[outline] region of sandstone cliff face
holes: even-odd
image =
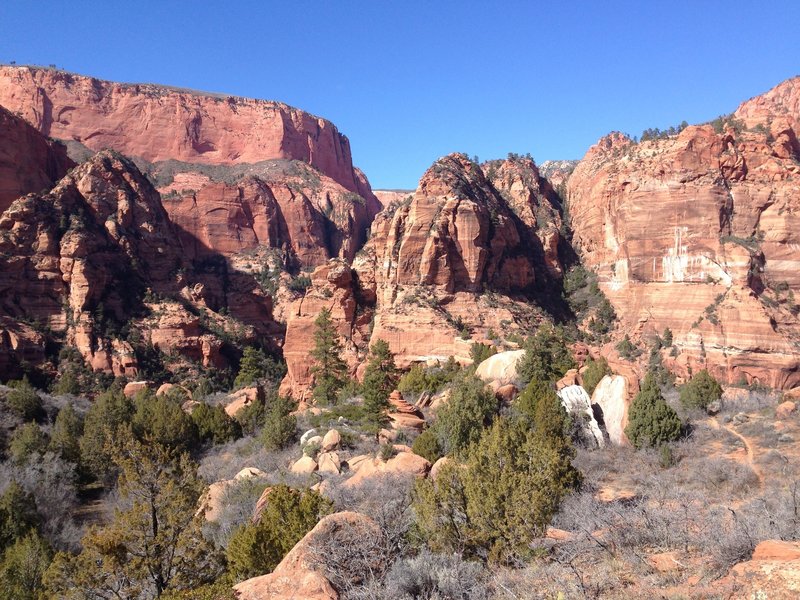
[[[22,119],[12,114],[0,105],[0,214],[10,205],[12,201],[23,195],[48,189],[74,165],[67,156],[64,147],[48,141]]]
[[[179,298],[196,307],[217,311],[224,307],[253,330],[251,335],[266,334],[271,326],[271,300],[246,276],[193,267],[185,260],[175,229],[152,186],[131,162],[113,151],[103,151],[75,169],[46,194],[24,196],[11,204],[0,219],[0,313],[17,326],[3,327],[4,349],[9,364],[23,360],[30,344],[20,342],[20,321],[36,322],[47,327],[79,350],[90,367],[120,375],[136,375],[137,367],[133,348],[120,332],[126,328],[141,340],[167,352],[174,350],[212,366],[223,366],[218,353],[220,341],[200,328],[197,319],[178,304],[171,312],[162,312],[163,301],[147,300],[148,293],[156,298]],[[148,327],[142,324],[160,314]]]
[[[369,189],[361,173],[353,169],[349,142],[332,123],[281,103],[211,94],[147,84],[121,84],[44,68],[4,66],[0,68],[0,105],[19,114],[45,136],[76,141],[95,151],[110,147],[130,157],[140,157],[151,162],[171,160],[211,165],[228,165],[257,162],[269,159],[293,159],[307,162],[351,192],[362,193]]]
[[[413,197],[378,215],[373,223],[369,242],[353,263],[363,287],[377,298],[372,340],[383,339],[389,343],[399,365],[404,366],[416,361],[445,360],[451,355],[465,362],[469,361],[469,347],[473,336],[483,339],[489,330],[511,333],[522,322],[529,324],[537,318],[525,301],[527,295],[550,276],[545,265],[545,253],[538,235],[545,225],[560,224],[557,208],[533,164],[515,164],[500,162],[482,168],[462,155],[454,154],[438,160],[423,176]]]
[[[689,127],[676,136],[636,144],[619,134],[611,134],[591,148],[568,180],[568,199],[575,241],[587,265],[599,273],[601,285],[623,321],[622,329],[640,336],[672,328],[680,354],[670,363],[682,372],[707,366],[718,377],[733,383],[742,380],[786,388],[800,385],[800,329],[793,294],[800,292],[798,245],[800,177],[795,131],[800,80],[788,81],[763,97],[744,103],[733,117],[743,119],[745,125],[729,120],[716,130],[710,125]]]
[[[317,266],[336,256],[351,260],[364,241],[372,219],[381,207],[362,172],[353,167],[348,140],[330,122],[276,102],[229,97],[157,86],[113,83],[48,69],[25,67],[0,67],[0,104],[21,115],[38,131],[88,151],[112,148],[134,159],[141,170],[156,181],[171,220],[179,226],[183,246],[192,258],[219,253],[229,257],[261,246],[279,251],[288,269]]]

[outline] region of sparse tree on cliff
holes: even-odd
[[[314,348],[310,353],[315,365],[310,369],[314,377],[313,398],[318,404],[327,405],[335,404],[338,391],[344,386],[347,373],[347,367],[341,356],[342,349],[338,334],[330,318],[330,310],[322,309],[315,321]]]

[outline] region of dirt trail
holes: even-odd
[[[720,424],[716,418],[709,420],[713,428],[718,429],[723,429],[737,438],[742,442],[746,450],[745,461],[750,468],[751,468],[758,478],[760,487],[764,487],[764,477],[759,467],[755,464],[754,459],[755,452],[749,439],[728,425]]]

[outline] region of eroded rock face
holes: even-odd
[[[595,418],[591,405],[591,399],[584,388],[579,385],[571,385],[560,389],[557,393],[562,405],[568,414],[580,423],[581,427],[582,436],[584,440],[590,447],[601,448],[605,446],[605,439],[602,431],[598,423]]]
[[[628,422],[628,412],[631,400],[629,396],[629,386],[625,377],[618,375],[607,375],[598,383],[591,397],[591,404],[600,407],[599,415],[612,443],[618,445],[629,445],[630,443],[625,433]]]
[[[476,376],[487,382],[497,381],[503,384],[516,383],[519,379],[517,372],[517,364],[525,354],[525,350],[513,350],[497,353],[480,363],[476,370]]]
[[[619,134],[610,134],[590,149],[568,180],[568,193],[574,236],[585,263],[599,274],[601,287],[609,297],[623,323],[622,330],[641,336],[672,329],[679,355],[672,365],[685,376],[689,368],[705,367],[725,382],[755,381],[781,388],[793,388],[800,380],[800,328],[792,295],[800,292],[798,247],[800,179],[796,138],[800,79],[794,79],[741,106],[734,115],[752,129],[742,129],[735,121],[716,130],[710,125],[688,127],[676,136],[636,144]]]
[[[205,93],[146,84],[121,84],[44,68],[5,66],[0,68],[0,105],[19,114],[44,135],[65,140],[74,140],[95,151],[110,147],[130,157],[140,157],[150,162],[171,160],[208,165],[229,165],[258,162],[270,159],[296,159],[308,163],[350,191],[359,193],[369,188],[362,175],[353,169],[349,141],[332,123],[281,103]]]
[[[539,175],[531,161],[494,161],[480,167],[463,155],[453,154],[438,160],[423,176],[413,197],[376,216],[368,244],[353,264],[365,289],[375,294],[377,305],[372,340],[383,339],[389,343],[399,366],[432,360],[446,360],[450,356],[467,363],[473,334],[483,340],[490,329],[500,332],[514,330],[526,309],[515,302],[558,273],[557,252],[546,251],[540,233],[551,249],[558,247],[558,239],[547,231],[560,225],[559,210],[548,184]]]
[[[164,352],[175,352],[209,366],[224,367],[219,351],[223,342],[186,309],[218,311],[225,308],[246,326],[245,336],[266,335],[273,326],[271,298],[263,293],[251,276],[197,269],[185,258],[175,229],[161,203],[161,197],[131,161],[112,151],[102,151],[71,171],[49,193],[25,196],[13,202],[0,218],[0,314],[15,320],[31,320],[45,325],[79,351],[91,368],[134,378],[138,370],[132,341],[151,345]],[[11,327],[3,347],[7,350],[16,344],[22,350],[2,353],[18,366],[28,348]],[[218,327],[224,328],[224,319],[212,313],[208,320],[219,320]]]
[[[31,126],[21,118],[0,106],[0,213],[7,209],[12,201],[28,193],[36,193],[52,187],[55,182],[62,178],[74,164],[67,156],[65,148],[44,138]]]

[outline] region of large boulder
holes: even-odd
[[[310,549],[317,543],[322,542],[339,529],[346,527],[374,529],[377,525],[366,516],[353,512],[342,512],[326,516],[307,534],[303,537],[270,574],[249,579],[236,585],[234,589],[239,600],[338,600],[339,596],[327,578],[322,574],[312,569]]]
[[[476,369],[476,375],[484,381],[488,382],[497,381],[503,384],[514,383],[518,381],[518,376],[516,368],[518,361],[525,355],[525,350],[512,350],[498,353],[481,362]]]
[[[351,471],[355,469],[355,474],[345,481],[343,487],[355,487],[360,485],[365,481],[373,477],[387,474],[396,475],[404,475],[425,478],[431,470],[431,463],[424,458],[410,451],[399,451],[395,456],[385,461],[375,457],[370,458],[356,462],[351,460],[349,464]],[[395,445],[395,449],[400,448]]]
[[[739,598],[766,598],[773,600],[794,599],[800,597],[800,542],[769,540],[760,543],[756,546],[751,560],[735,565],[729,574]]]
[[[629,445],[630,443],[624,431],[628,423],[628,411],[630,403],[629,392],[629,384],[626,378],[620,375],[607,375],[599,382],[592,395],[591,404],[599,408],[599,415],[612,443],[618,445]]]
[[[571,417],[580,424],[582,436],[585,442],[594,447],[603,447],[605,444],[605,437],[598,423],[595,418],[592,407],[592,401],[585,389],[579,385],[570,385],[560,389],[557,393],[564,408]]]

